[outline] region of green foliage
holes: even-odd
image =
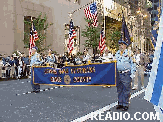
[[[52,55],[53,54],[57,55],[58,53],[56,51],[52,51]]]
[[[152,2],[148,0],[146,4],[147,9],[148,8],[152,8]]]
[[[11,54],[14,54],[15,52],[16,56],[20,56],[19,55],[17,51],[15,51]]]
[[[83,55],[83,53],[82,52],[78,52],[77,55],[78,56]]]
[[[34,25],[37,31],[39,37],[39,41],[38,39],[35,43],[38,48],[38,52],[42,52],[43,51],[48,50],[51,45],[51,44],[47,46],[45,46],[46,35],[47,29],[54,23],[46,23],[47,20],[46,13],[42,20],[41,16],[42,18],[42,14],[41,12],[37,18],[33,20]],[[32,24],[30,20],[31,19],[24,19],[25,28],[24,35],[24,39],[23,41],[25,46],[23,47],[25,48],[29,48],[30,38],[30,29]]]
[[[108,45],[110,48],[110,49],[114,50],[118,50],[119,46],[118,48],[118,42],[121,36],[121,31],[116,30],[118,29],[113,29],[112,32],[111,30],[109,34],[108,32],[107,42],[109,42]]]
[[[88,48],[93,48],[93,53],[95,54],[96,53],[95,49],[96,51],[99,44],[100,34],[99,28],[97,27],[93,27],[92,24],[92,20],[87,20],[89,19],[84,18],[87,23],[90,23],[90,26],[86,26],[88,25],[84,26],[87,27],[83,30],[81,36],[82,34],[82,36],[87,38],[85,41],[84,46]]]

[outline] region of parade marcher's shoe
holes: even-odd
[[[138,88],[134,86],[132,89],[133,90],[137,90]]]
[[[109,88],[111,88],[111,86],[106,87]]]
[[[123,108],[123,106],[122,105],[118,105],[116,108],[117,110]]]
[[[144,89],[144,86],[141,86],[141,89]]]
[[[32,91],[35,93],[40,93],[40,90],[36,91]]]
[[[128,110],[128,106],[124,106],[122,110],[123,111],[127,111]]]
[[[35,93],[40,93],[40,89],[39,91],[35,91]]]

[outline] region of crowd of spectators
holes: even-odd
[[[88,50],[86,50],[78,55],[69,55],[66,53],[62,55],[52,53],[52,50],[49,50],[47,54],[41,53],[40,52],[40,57],[41,65],[43,66],[47,66],[47,64],[54,67],[58,68],[62,68],[65,64],[66,61],[68,65],[78,65],[88,63],[88,59],[91,62],[107,62],[115,59],[113,54],[107,50],[108,51],[105,51],[103,55],[98,54],[94,55],[96,56],[88,54]],[[7,78],[10,79],[15,79],[26,78],[30,77],[30,59],[28,55],[27,56],[23,53],[20,53],[20,52],[16,55],[15,53],[10,56],[2,55],[0,53],[0,79],[2,79],[2,80]],[[153,52],[152,55],[147,55],[150,65],[152,62],[153,56]],[[149,67],[148,65],[145,67]],[[151,70],[151,65],[150,68]]]
[[[10,56],[3,55],[3,57],[0,53],[0,78],[3,79],[7,79],[5,78],[9,79],[10,78],[14,79],[27,78],[30,74],[30,62],[29,57],[24,54],[25,53],[21,53],[18,57],[15,53]]]

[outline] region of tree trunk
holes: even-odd
[[[95,56],[97,52],[97,47],[93,47],[93,53],[94,57],[93,57],[95,61]]]

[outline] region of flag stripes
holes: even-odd
[[[74,48],[74,38],[76,38],[76,34],[72,20],[71,19],[70,24],[69,35],[69,39],[67,47],[69,55],[73,50]]]
[[[32,48],[36,46],[35,44],[35,40],[36,42],[39,38],[37,32],[33,23],[32,22],[33,26],[33,30],[31,27],[30,32],[30,41],[29,54],[29,58],[32,54],[32,51],[31,53]]]
[[[104,50],[106,46],[105,41],[106,38],[105,37],[104,29],[102,29],[100,35],[99,48],[99,49],[101,52],[101,54]]]
[[[31,28],[30,35],[30,43],[29,54],[29,58],[32,54],[32,51],[31,51],[34,46],[35,48],[35,42],[33,38],[33,34],[31,33],[33,33]]]
[[[33,27],[33,37],[34,41],[37,41],[39,38],[36,30],[34,24]]]
[[[97,27],[98,26],[97,15],[97,8],[96,3],[92,3],[91,5],[84,9],[84,12],[87,19],[92,19],[93,21],[92,25],[94,26],[92,27]],[[87,24],[90,26],[90,23]]]

